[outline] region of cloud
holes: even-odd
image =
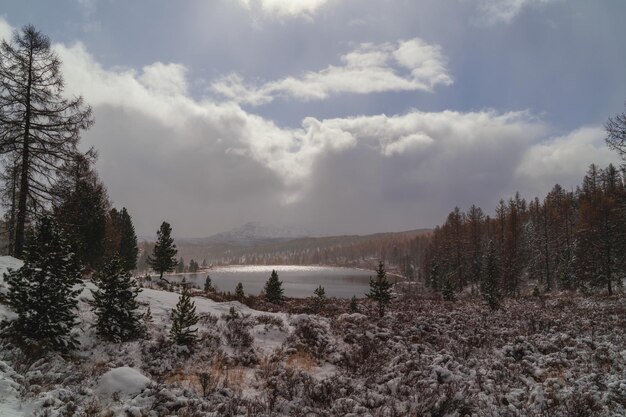
[[[321,7],[330,2],[330,0],[239,0],[243,6],[250,10],[258,9],[267,15],[275,16],[283,18],[288,17],[310,17],[316,13]]]
[[[446,60],[439,46],[429,44],[418,38],[396,43],[370,44],[360,44],[357,48],[341,57],[342,66],[330,66],[323,70],[315,72],[308,72],[299,77],[288,77],[257,86],[245,84],[244,80],[237,74],[231,74],[213,83],[212,87],[214,91],[232,100],[243,104],[258,105],[270,103],[277,97],[289,98],[304,101],[325,99],[331,96],[343,93],[364,94],[394,91],[422,91],[431,92],[438,85],[450,85],[453,81],[446,67]]]
[[[163,219],[172,222],[176,236],[200,236],[222,231],[251,220],[272,223],[292,223],[322,233],[361,233],[432,226],[444,220],[446,214],[453,206],[467,207],[474,202],[488,210],[518,189],[530,197],[544,193],[557,181],[566,186],[577,183],[590,163],[606,164],[611,154],[603,148],[601,128],[589,127],[556,137],[551,126],[527,111],[499,111],[495,110],[426,112],[412,109],[400,114],[383,114],[330,118],[304,117],[297,126],[285,126],[242,108],[236,102],[220,102],[192,95],[189,68],[178,63],[156,62],[141,68],[105,67],[81,43],[53,45],[61,59],[68,94],[81,94],[94,109],[96,124],[83,135],[84,144],[99,149],[98,169],[116,206],[126,206],[131,212],[139,234],[152,234]],[[417,65],[423,43],[368,47],[363,45],[343,58],[344,66],[380,67],[393,60],[395,72],[406,71],[405,79],[422,78],[436,81],[437,65]]]
[[[530,7],[541,6],[556,1],[554,0],[477,0],[478,7],[482,17],[486,23],[490,24],[505,23],[509,23],[524,9]]]
[[[376,115],[321,119],[306,116],[298,127],[281,127],[273,121],[242,109],[238,104],[193,98],[189,92],[188,70],[180,64],[155,63],[138,70],[102,67],[82,45],[54,45],[62,60],[68,92],[82,95],[94,108],[96,125],[84,135],[86,144],[100,149],[98,168],[115,202],[135,212],[139,233],[149,233],[164,219],[170,219],[180,235],[196,236],[223,230],[250,220],[297,223],[311,229],[332,233],[351,233],[435,225],[451,207],[478,204],[488,208],[518,189],[533,193],[543,192],[543,184],[581,176],[584,168],[600,154],[589,151],[587,135],[576,133],[564,140],[551,139],[551,127],[527,111],[499,112],[494,110],[423,112],[414,109],[399,115]],[[530,173],[541,171],[531,163],[547,158],[546,166],[565,159],[579,161],[563,175],[559,169],[544,170],[541,184]],[[402,65],[412,66],[412,53],[395,47]],[[382,59],[375,54],[345,58],[375,64]],[[568,149],[563,157],[555,149]],[[594,150],[601,145],[592,141]]]
[[[11,38],[13,31],[13,27],[6,22],[5,20],[0,17],[0,40],[4,39],[5,40],[9,41]]]
[[[565,135],[552,138],[528,148],[524,153],[523,157],[516,169],[516,176],[524,183],[532,183],[546,190],[556,183],[560,183],[563,187],[574,187],[579,184],[582,177],[591,163],[595,163],[601,167],[620,163],[617,155],[608,149],[605,144],[606,133],[601,126],[590,126],[577,129]]]

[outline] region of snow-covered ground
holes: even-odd
[[[506,300],[501,311],[491,312],[478,300],[462,300],[452,304],[426,298],[398,299],[384,319],[377,319],[374,308],[363,301],[361,307],[363,314],[339,314],[327,317],[303,314],[269,313],[253,310],[237,302],[219,303],[200,297],[194,298],[200,316],[198,345],[191,353],[168,342],[169,313],[178,300],[178,294],[144,288],[139,298],[145,308],[150,307],[149,339],[119,344],[103,342],[97,338],[92,327],[94,319],[88,305],[92,284],[88,283],[80,298],[79,350],[69,357],[50,355],[41,360],[26,357],[5,345],[0,354],[0,416],[10,416],[221,416],[465,416],[626,416],[626,297],[561,294],[549,297]],[[14,261],[0,258],[0,265],[17,265]],[[0,314],[11,314],[2,304]],[[232,306],[238,315],[229,317]]]

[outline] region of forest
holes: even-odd
[[[204,246],[182,258],[169,221],[161,222],[153,242],[139,244],[130,212],[116,208],[96,170],[97,149],[81,149],[81,135],[96,123],[91,107],[79,96],[65,95],[61,61],[48,36],[28,24],[0,43],[0,140],[3,255],[0,259],[0,416],[41,417],[365,416],[484,417],[614,417],[626,415],[626,308],[624,286],[626,262],[626,167],[591,165],[575,190],[555,185],[543,199],[527,200],[518,193],[497,205],[493,216],[474,204],[465,212],[456,207],[439,227],[397,233],[294,239],[245,248],[222,247],[216,257],[207,259]],[[361,267],[372,270],[363,299],[328,297],[324,287],[315,282],[309,298],[286,297],[287,285],[277,264],[307,264]],[[202,289],[186,281],[183,272],[205,273],[212,264],[272,264],[261,294],[250,294],[239,281],[234,293],[219,292],[207,274]],[[607,146],[626,162],[626,113],[608,117],[605,128]],[[389,278],[391,273],[405,277],[396,285]]]

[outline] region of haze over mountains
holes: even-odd
[[[204,238],[182,238],[176,240],[181,244],[211,245],[212,244],[228,244],[248,246],[253,246],[259,244],[284,240],[290,240],[298,238],[311,237],[319,236],[312,232],[303,228],[296,226],[284,226],[268,225],[257,222],[248,222],[241,226],[233,229]]]
[[[179,255],[187,262],[191,259],[201,262],[205,260],[210,264],[322,264],[371,267],[380,259],[386,259],[398,267],[409,253],[417,254],[422,252],[424,246],[421,242],[429,233],[431,229],[419,229],[406,231],[360,235],[315,236],[312,232],[296,227],[285,227],[271,226],[254,222],[250,222],[228,231],[204,238],[182,238],[176,239]],[[147,243],[149,248],[152,240]]]

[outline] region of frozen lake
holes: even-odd
[[[283,285],[285,297],[305,297],[314,296],[313,292],[320,284],[324,287],[327,297],[350,298],[354,295],[359,298],[364,297],[369,288],[369,276],[375,276],[374,271],[348,268],[317,266],[292,266],[277,265],[273,266],[240,266],[218,267],[202,273],[164,276],[169,280],[176,281],[184,278],[203,289],[206,276],[210,275],[213,284],[221,291],[234,291],[238,282],[242,283],[246,294],[259,295],[271,274],[272,269],[276,270]],[[394,278],[390,277],[392,283]]]

